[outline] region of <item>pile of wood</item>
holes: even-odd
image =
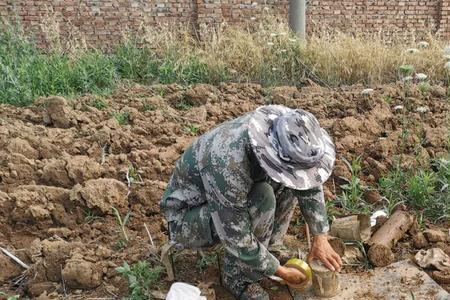
[[[367,252],[367,256],[371,264],[377,267],[383,267],[392,264],[395,258],[392,248],[408,233],[412,236],[412,240],[415,248],[420,249],[427,247],[432,243],[439,243],[436,245],[448,245],[448,235],[438,230],[428,229],[422,232],[417,224],[415,217],[405,210],[398,209],[388,218],[381,218],[373,228],[371,226],[369,217],[364,215],[343,217],[345,218],[336,219],[332,224],[330,233],[332,237],[338,238],[344,241],[357,241],[364,245]],[[332,240],[332,246],[341,253],[346,252],[345,245],[342,241],[340,243]],[[340,248],[344,245],[344,251]]]

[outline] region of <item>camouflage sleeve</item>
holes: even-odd
[[[294,191],[294,194],[297,196],[302,214],[309,226],[311,233],[314,235],[325,233],[329,231],[329,227],[326,207],[324,197],[323,188],[321,185],[320,187],[308,190],[301,191],[299,190]]]

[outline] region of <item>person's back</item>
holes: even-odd
[[[191,248],[208,246],[221,241],[226,250],[223,282],[234,295],[241,299],[253,299],[248,297],[247,286],[260,279],[282,271],[289,275],[296,272],[283,269],[276,258],[268,251],[268,246],[282,244],[282,238],[286,233],[297,199],[306,221],[310,224],[312,233],[318,235],[328,232],[328,225],[323,196],[322,183],[329,176],[334,160],[334,149],[327,134],[323,140],[308,135],[317,134],[317,120],[311,115],[303,111],[294,111],[282,106],[267,106],[222,124],[206,133],[193,142],[178,161],[170,181],[161,201],[161,209],[164,213],[168,222],[170,239]],[[306,153],[296,153],[295,145],[300,145],[306,149]],[[299,142],[292,129],[304,135]],[[296,122],[289,125],[286,121],[285,114]],[[280,143],[291,143],[295,146],[289,145],[282,149]],[[301,165],[296,162],[300,158],[306,162]],[[310,124],[308,118],[314,118],[315,123]],[[301,274],[295,273],[296,279],[301,278]],[[279,124],[278,129],[274,125]]]

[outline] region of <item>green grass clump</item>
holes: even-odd
[[[142,300],[153,299],[151,294],[151,290],[154,284],[157,283],[164,269],[161,266],[151,267],[148,262],[144,261],[139,261],[131,266],[126,262],[123,263],[123,266],[116,268],[116,271],[122,275],[128,281],[129,287],[129,294],[123,299],[136,300]]]
[[[446,220],[450,220],[450,161],[441,158],[434,161],[428,169],[420,169],[401,170],[398,166],[380,179],[380,186],[382,194],[389,200],[390,211],[398,204],[403,203],[408,205],[420,212],[420,214],[434,222]]]
[[[111,114],[117,121],[119,125],[128,125],[130,121],[130,116],[128,112],[115,112]]]
[[[189,124],[189,125],[184,127],[184,131],[189,134],[194,136],[198,134],[200,129],[200,127],[194,124]]]
[[[37,48],[30,42],[12,29],[0,31],[0,103],[6,103],[23,106],[31,104],[34,98],[41,96],[56,95],[69,96],[86,93],[98,93],[103,92],[114,87],[118,78],[114,64],[109,57],[98,50],[87,50],[72,57],[66,54],[58,52],[45,53]]]
[[[104,109],[108,106],[106,102],[99,98],[96,98],[88,104],[93,107],[94,107],[99,110],[103,110]]]
[[[352,213],[368,213],[371,208],[370,204],[366,203],[363,199],[363,195],[366,187],[361,184],[359,177],[361,170],[361,158],[357,157],[350,162],[344,158],[342,159],[349,169],[351,173],[350,179],[341,177],[341,179],[345,180],[347,183],[340,186],[343,192],[337,197],[337,203],[346,211]]]

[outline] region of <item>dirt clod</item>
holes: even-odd
[[[62,271],[62,275],[70,288],[89,289],[95,288],[101,284],[101,275],[102,277],[101,267],[91,262],[89,262],[83,259],[82,255],[77,253],[71,258],[67,261],[65,266]]]
[[[23,270],[17,263],[13,262],[10,258],[6,256],[1,252],[0,253],[0,271],[1,269],[0,276],[0,283],[5,282],[19,275],[20,275]]]
[[[445,233],[439,230],[433,229],[428,229],[424,231],[424,234],[428,241],[432,243],[441,242],[446,242],[448,237]]]
[[[71,200],[83,203],[90,209],[97,209],[104,214],[111,213],[112,206],[120,210],[126,208],[128,204],[127,197],[128,190],[125,184],[117,180],[109,178],[102,178],[100,179],[94,179],[86,181],[83,185],[76,185],[71,192],[70,197]]]
[[[414,245],[417,249],[421,249],[426,247],[428,246],[428,242],[423,233],[421,232],[419,232],[413,236],[413,241]]]
[[[52,125],[59,128],[68,128],[74,125],[73,120],[71,120],[69,108],[65,99],[61,97],[50,97],[43,100],[45,108],[44,118],[44,122],[47,124]]]
[[[364,192],[364,200],[369,203],[373,204],[377,203],[381,201],[381,196],[379,192],[375,190],[366,190],[368,191]]]

